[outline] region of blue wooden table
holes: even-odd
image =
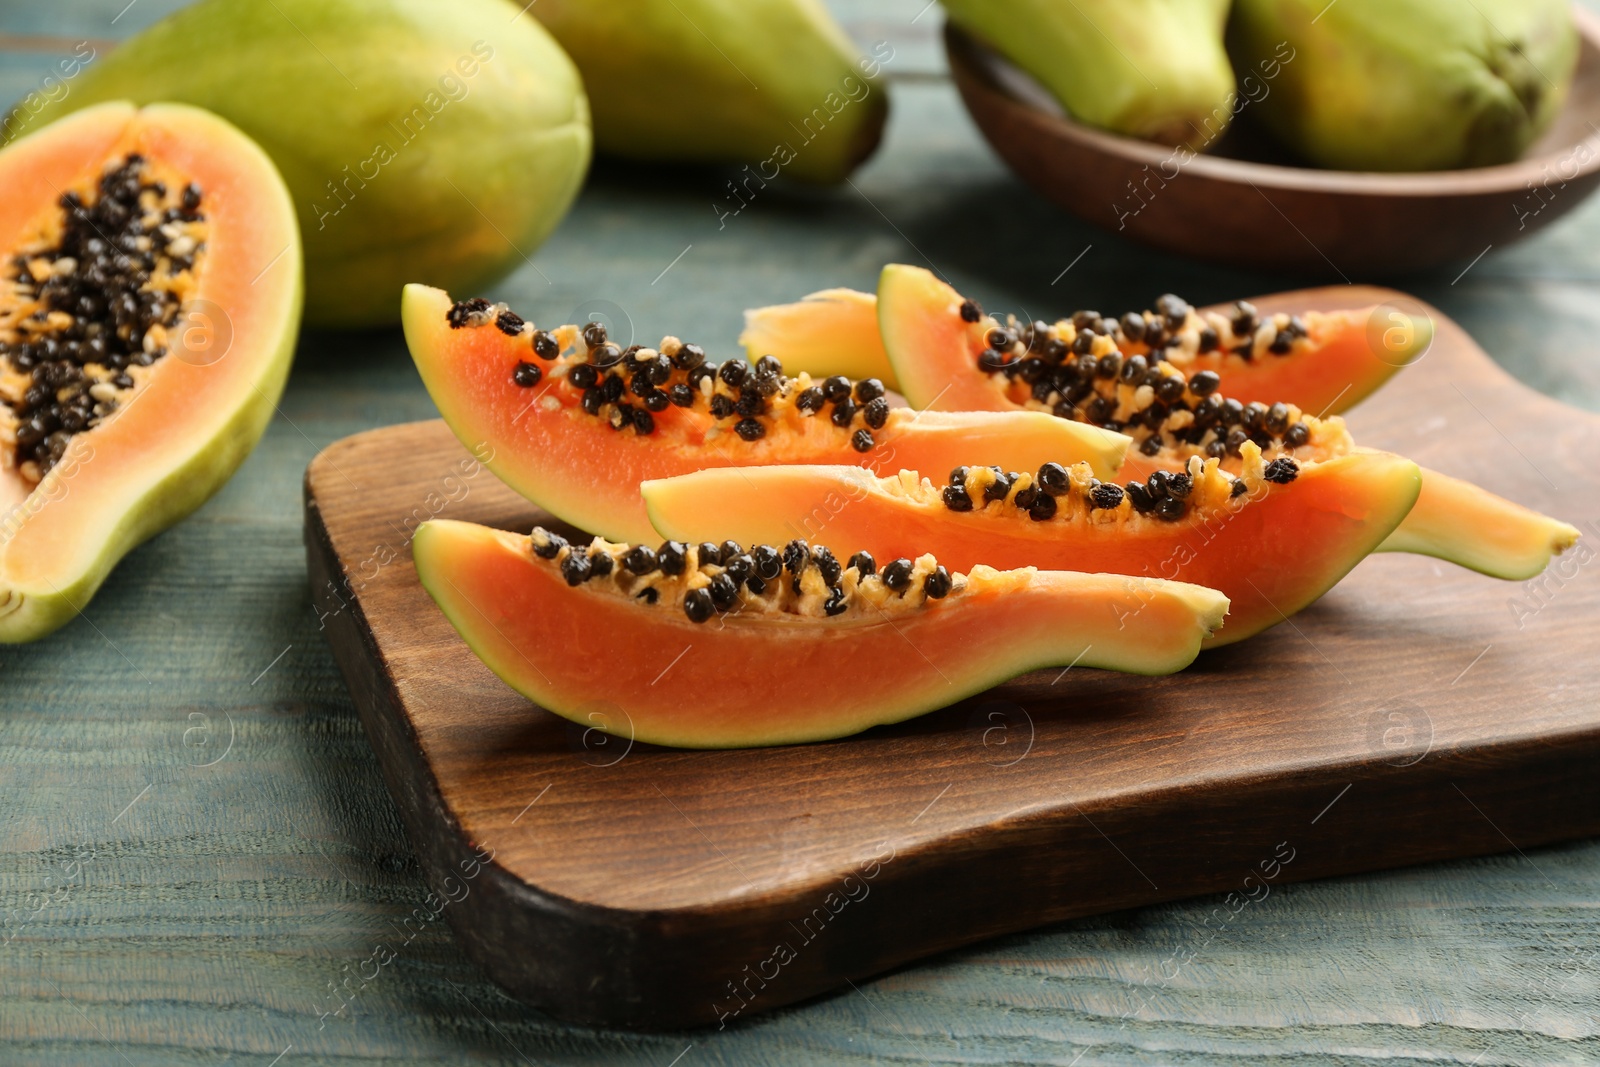
[[[1117,1064],[1600,1063],[1600,843],[1588,842],[1342,880],[1277,888],[1214,934],[1201,922],[1218,904],[1205,899],[1066,924],[964,950],[718,1033],[643,1035],[568,1027],[513,1003],[479,975],[440,921],[430,925],[352,999],[334,993],[426,896],[415,862],[309,604],[301,539],[300,477],[316,450],[354,431],[434,414],[396,330],[304,336],[281,412],[239,476],[196,516],[132,554],[82,618],[46,642],[0,652],[0,1064],[605,1063],[668,1065],[885,1062]],[[1167,289],[1203,303],[1288,287],[1304,280],[1231,271],[1150,253],[1065,217],[1014,181],[983,145],[948,84],[937,39],[940,13],[920,0],[850,0],[834,6],[861,43],[891,42],[894,112],[883,151],[844,188],[824,193],[766,190],[738,215],[719,220],[720,175],[598,166],[574,213],[531,262],[490,293],[543,323],[599,314],[645,338],[670,332],[699,339],[716,355],[733,354],[743,308],[842,283],[869,289],[884,261],[932,262],[987,306],[1033,313],[1140,307]],[[1407,284],[1457,319],[1515,375],[1566,402],[1600,411],[1600,199],[1543,235]],[[176,6],[168,0],[56,0],[0,8],[0,98],[19,99],[83,39],[102,49]]]

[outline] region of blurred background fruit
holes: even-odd
[[[582,184],[592,150],[588,108],[577,70],[548,33],[507,0],[453,0],[448,5],[421,0],[201,0],[146,30],[85,69],[62,100],[9,129],[34,128],[67,112],[104,100],[179,101],[207,108],[235,124],[268,151],[292,193],[305,245],[306,318],[316,325],[368,325],[399,321],[399,292],[406,282],[424,281],[463,292],[485,287],[524,261],[562,219]]]
[[[1227,43],[1238,69],[1247,69],[1287,41],[1296,53],[1254,113],[1283,143],[1321,167],[1371,171],[1425,171],[1492,165],[1516,160],[1548,125],[1565,99],[1577,61],[1578,41],[1568,0],[1318,0],[1235,0]]]
[[[943,0],[951,21],[982,39],[1046,87],[1071,117],[1089,125],[1142,139],[1203,150],[1221,136],[1233,116],[1234,75],[1222,42],[1229,0]]]
[[[602,152],[633,159],[752,163],[768,181],[779,173],[811,183],[838,183],[877,148],[888,110],[887,92],[878,78],[883,56],[863,56],[819,0],[541,0],[528,8],[562,44],[581,70],[594,112],[596,144]]]

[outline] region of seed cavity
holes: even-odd
[[[1056,323],[984,320],[969,325],[977,365],[983,373],[1004,378],[1006,395],[1017,405],[1131,435],[1142,456],[1184,459],[1193,455],[1237,461],[1247,440],[1268,452],[1290,451],[1325,437],[1336,450],[1349,445],[1341,420],[1309,418],[1292,405],[1262,406],[1246,418],[1241,405],[1221,395],[1223,376],[1214,370],[1183,371],[1196,356],[1215,351],[1233,352],[1247,359],[1301,350],[1312,332],[1303,319],[1285,313],[1261,319],[1253,307],[1241,301],[1230,314],[1202,313],[1177,296],[1168,293],[1157,300],[1155,309],[1107,319],[1094,311],[1080,311]]]
[[[541,330],[503,306],[476,296],[453,304],[445,316],[452,329],[491,326],[514,338],[528,337],[534,358],[554,366],[542,367],[524,357],[513,366],[512,377],[517,386],[530,387],[547,378],[569,384],[574,392],[548,388],[543,395],[604,422],[613,429],[650,437],[665,426],[694,440],[712,440],[726,432],[751,445],[775,432],[799,432],[801,420],[824,414],[854,452],[869,453],[879,445],[879,433],[895,419],[882,382],[874,377],[857,381],[838,375],[817,383],[807,373],[787,377],[778,358],[766,354],[752,364],[743,360],[710,363],[699,346],[668,335],[656,349],[642,346],[619,347],[600,322]],[[658,418],[675,408],[700,416],[700,424],[673,416],[664,422]]]
[[[62,192],[53,210],[4,265],[0,293],[0,443],[0,463],[16,470],[28,484],[36,484],[62,457],[72,437],[94,428],[127,401],[153,365],[167,354],[185,300],[196,291],[209,229],[202,207],[202,191],[192,182],[177,190],[155,176],[143,156],[134,153],[106,165],[92,186]]]
[[[1287,485],[1297,477],[1301,466],[1288,456],[1266,461],[1256,443],[1248,441],[1243,445],[1239,475],[1223,471],[1217,458],[1191,457],[1186,468],[1179,471],[1155,470],[1144,480],[1131,480],[1124,485],[1098,480],[1086,462],[1072,465],[1045,464],[1037,474],[1007,472],[995,467],[958,467],[951,471],[947,483],[939,488],[908,473],[902,474],[898,489],[912,498],[930,503],[936,500],[945,510],[964,514],[976,511],[999,516],[1012,515],[1041,523],[1063,520],[1099,523],[1151,520],[1170,524],[1196,514],[1208,514],[1240,495],[1265,492],[1269,485]]]
[[[691,547],[670,540],[658,546],[619,544],[596,538],[587,546],[572,544],[558,534],[536,526],[527,541],[531,558],[550,563],[569,587],[585,586],[641,606],[677,609],[694,624],[739,613],[835,618],[853,616],[868,621],[921,609],[928,600],[941,600],[966,588],[965,576],[951,573],[930,555],[892,561],[880,575],[872,555],[858,551],[842,565],[828,547],[795,540],[781,550],[771,545],[742,546],[738,542],[706,543]],[[792,578],[778,581],[786,568]]]

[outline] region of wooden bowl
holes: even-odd
[[[1575,9],[1581,44],[1579,64],[1567,103],[1545,135],[1518,162],[1464,170],[1397,174],[1331,171],[1299,165],[1243,120],[1209,154],[1191,156],[1186,163],[1169,147],[1113,134],[1072,122],[1038,85],[978,40],[947,22],[944,38],[952,72],[966,107],[996,152],[1036,191],[1085,220],[1153,246],[1198,258],[1254,268],[1279,268],[1344,279],[1395,275],[1454,261],[1465,262],[1532,233],[1578,205],[1600,182],[1600,19]]]

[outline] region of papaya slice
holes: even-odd
[[[1317,311],[1263,318],[1250,303],[1242,300],[1223,310],[1197,310],[1170,293],[1157,300],[1157,308],[1106,318],[1093,311],[1076,311],[1069,320],[1079,329],[1092,323],[1114,340],[1120,351],[1167,361],[1187,375],[1209,370],[1225,377],[1230,395],[1242,402],[1292,400],[1305,409],[1325,415],[1344,412],[1383,385],[1397,371],[1423,354],[1432,342],[1433,325],[1377,306],[1329,313]],[[949,410],[1007,410],[1012,393],[992,378],[977,378],[970,373],[987,346],[987,333],[1001,325],[924,269],[892,264],[883,270],[877,295],[846,289],[824,290],[795,303],[747,310],[742,342],[753,360],[772,353],[789,371],[877,377],[906,396],[912,406]],[[886,338],[901,352],[909,377],[903,387],[885,347]],[[971,317],[958,322],[940,312],[965,307]],[[869,315],[877,316],[878,337],[863,328]]]
[[[277,171],[256,145],[220,118],[187,106],[110,104],[88,107],[0,150],[0,244],[5,284],[0,291],[0,641],[36,640],[81,612],[114,565],[133,547],[193,511],[224,483],[261,437],[287,378],[302,300],[300,242],[291,200]]]
[[[707,471],[642,486],[652,520],[665,537],[692,537],[712,526],[734,538],[758,540],[804,526],[816,500],[832,500],[817,536],[835,544],[857,545],[876,556],[898,556],[918,544],[953,566],[1066,568],[1178,580],[1217,589],[1231,600],[1227,624],[1207,641],[1208,647],[1242,640],[1284,620],[1320,597],[1388,537],[1411,509],[1422,485],[1417,465],[1392,454],[1359,450],[1322,462],[1299,463],[1285,456],[1266,462],[1254,443],[1246,443],[1240,476],[1223,472],[1218,460],[1194,457],[1181,473],[1158,472],[1146,483],[1101,482],[1083,465],[1048,464],[1031,474],[971,466],[955,468],[942,488],[910,471],[884,478],[856,468],[809,466],[740,471]]]
[[[412,548],[420,580],[468,644],[494,673],[531,700],[574,721],[655,744],[707,748],[786,744],[844,736],[941,708],[1034,668],[1073,665],[1163,675],[1187,666],[1227,612],[1227,599],[1213,590],[1155,579],[1033,570],[950,572],[927,553],[877,562],[860,552],[845,562],[802,541],[745,548],[737,544],[573,545],[540,528],[528,537],[448,519],[421,524]],[[616,710],[596,715],[599,692]]]
[[[1052,363],[1088,352],[1098,337],[1125,356],[1142,355],[1151,363],[1166,362],[1187,376],[1206,371],[1222,376],[1230,396],[1244,403],[1289,400],[1320,415],[1336,414],[1354,406],[1427,349],[1433,340],[1430,321],[1414,322],[1379,333],[1376,347],[1367,326],[1381,308],[1262,317],[1246,302],[1235,303],[1228,314],[1198,311],[1174,295],[1161,296],[1156,309],[1109,319],[1087,310],[1055,324],[1000,323],[924,268],[891,263],[881,273],[878,294],[880,331],[906,398],[913,407],[943,410],[1005,410],[1027,401],[1032,383],[1004,371],[1030,356]],[[1023,352],[1012,351],[1024,331],[1029,335]]]
[[[778,359],[787,373],[808,372],[812,377],[823,378],[837,374],[854,379],[873,377],[881,380],[888,389],[899,391],[900,387],[885,349],[879,327],[876,295],[846,288],[836,288],[810,294],[796,303],[745,310],[745,328],[738,340],[752,363],[769,354]]]
[[[1206,366],[1183,356],[1190,344],[1150,351],[1151,331],[1177,327],[1179,336],[1192,337],[1196,313],[1175,298],[1165,298],[1160,319],[1147,316],[1143,343],[1128,342],[1142,328],[1079,317],[1055,324],[1001,324],[980,315],[950,287],[919,267],[891,266],[884,270],[879,307],[886,347],[912,404],[925,399],[940,409],[1037,410],[1127,433],[1135,439],[1119,477],[1138,477],[1155,469],[1182,470],[1194,455],[1218,458],[1236,469],[1243,442],[1253,441],[1268,454],[1323,459],[1341,455],[1355,447],[1341,418],[1307,414],[1305,399],[1266,401],[1234,393],[1238,370],[1225,362]],[[1551,558],[1575,542],[1578,530],[1464,482],[1424,469],[1425,488],[1417,510],[1379,550],[1415,552],[1452,562],[1494,577],[1519,581],[1540,574]],[[1327,386],[1358,380],[1351,366],[1334,373],[1338,360],[1319,365],[1315,340],[1330,320],[1307,315],[1305,328],[1278,322],[1271,328],[1294,335],[1281,365],[1316,371]],[[1415,326],[1403,345],[1421,351],[1431,340],[1431,327]],[[1294,386],[1313,400],[1323,393],[1297,378]],[[1255,338],[1265,341],[1268,324],[1262,323]],[[1340,350],[1355,351],[1352,339]]]
[[[935,469],[978,458],[1005,466],[1033,467],[1055,455],[1083,461],[1108,478],[1121,462],[1130,439],[1121,434],[1035,412],[924,413],[891,408],[881,381],[785,377],[776,361],[709,363],[699,346],[668,336],[656,348],[616,346],[598,323],[541,331],[504,307],[479,298],[454,303],[442,290],[412,284],[404,292],[402,314],[407,343],[429,393],[454,433],[512,488],[558,517],[590,531],[634,541],[654,537],[637,486],[646,479],[740,464],[853,463],[891,471],[911,464]]]

